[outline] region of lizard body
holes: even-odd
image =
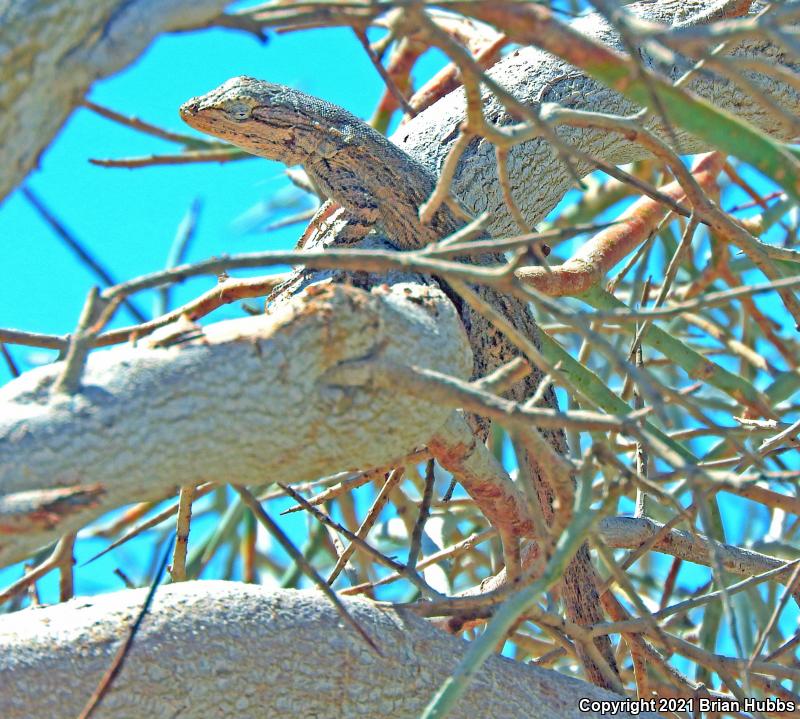
[[[254,154],[290,165],[301,165],[329,200],[321,207],[300,242],[308,246],[347,245],[362,238],[377,225],[384,230],[389,240],[400,249],[418,249],[457,230],[462,224],[444,203],[427,225],[419,220],[418,207],[429,197],[437,180],[427,169],[381,135],[346,110],[293,89],[247,77],[237,77],[201,97],[191,99],[180,108],[182,118],[192,127],[223,139]],[[463,302],[444,282],[440,283],[460,312],[474,355],[473,377],[482,377],[519,354],[515,346],[486,319]],[[565,570],[561,586],[569,618],[584,626],[604,620],[587,545],[583,545]],[[485,286],[473,287],[481,298],[508,318],[523,333],[538,345],[539,328],[525,303]],[[535,457],[525,454],[546,520],[552,522],[554,491],[543,477]],[[519,402],[533,394],[543,377],[537,369],[506,393]],[[609,684],[585,652],[578,649],[590,680],[602,686]],[[567,451],[563,430],[542,430],[543,436],[563,455]],[[616,667],[608,637],[599,637],[596,644],[612,667]],[[489,423],[475,416],[470,420],[477,433],[485,437]],[[480,263],[499,265],[505,260],[500,254],[481,258]],[[548,406],[558,407],[552,386],[543,397]],[[297,283],[282,286],[288,289],[297,289]]]

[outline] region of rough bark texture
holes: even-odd
[[[184,583],[160,588],[121,672],[96,717],[287,717],[405,719],[418,716],[440,685],[462,657],[468,644],[436,630],[413,614],[380,607],[365,600],[344,598],[347,608],[380,647],[382,655],[378,657],[354,631],[342,628],[341,620],[329,602],[317,592],[268,589],[236,583],[212,581]],[[43,717],[71,719],[77,715],[104,672],[145,596],[142,589],[83,599],[44,609],[29,609],[0,619],[0,676],[14,673],[14,691],[0,691],[0,714],[7,719]],[[603,716],[595,712],[579,712],[578,698],[620,700],[618,696],[553,671],[494,657],[488,660],[451,716],[487,719],[574,719]]]
[[[524,103],[553,102],[569,108],[624,115],[640,109],[623,97],[588,78],[579,70],[535,47],[525,47],[514,51],[492,67],[487,74]],[[508,168],[514,199],[530,225],[538,222],[555,206],[574,183],[562,162],[556,158],[545,140],[535,140],[517,146],[509,153]],[[473,140],[461,158],[452,186],[454,193],[471,213],[492,212],[491,233],[495,235],[514,234],[519,231],[505,205],[497,178],[494,147],[485,140]],[[462,90],[450,94],[402,126],[391,138],[398,146],[437,174],[457,137],[459,128],[465,117],[465,98]],[[785,128],[746,93],[725,80],[700,78],[687,86],[715,104],[760,127],[774,136],[788,139]],[[647,156],[641,147],[609,132],[563,127],[556,132],[561,138],[587,152],[616,164],[626,163]],[[626,9],[642,18],[670,25],[684,22],[710,7],[708,0],[663,0],[628,5]],[[790,86],[758,74],[748,72],[744,75],[791,112],[797,112],[800,107],[800,94]],[[571,25],[583,34],[618,48],[620,44],[614,32],[600,16],[592,14],[576,20]],[[784,52],[764,41],[747,41],[738,46],[736,54],[763,59],[795,68]],[[489,120],[504,125],[514,122],[501,103],[493,96],[487,95],[483,113]],[[678,67],[663,67],[642,51],[642,64],[677,78],[692,66],[686,61]],[[683,133],[678,133],[682,152],[698,152],[706,148],[698,140]],[[593,168],[577,165],[581,175]]]
[[[95,80],[111,75],[133,62],[159,33],[199,27],[219,14],[231,0],[53,0],[10,0],[0,3],[0,137],[2,141],[0,169],[0,201],[22,181]]]
[[[371,358],[403,363],[410,361],[408,347],[414,347],[413,363],[466,379],[472,365],[467,339],[452,304],[439,290],[418,283],[378,287],[371,293],[340,285],[320,287],[294,299],[275,313],[208,325],[199,339],[162,348],[123,347],[91,354],[80,392],[72,397],[53,395],[49,390],[62,367],[61,362],[29,372],[0,389],[0,566],[20,560],[44,544],[121,504],[169,495],[178,485],[215,481],[259,484],[269,481],[296,482],[346,470],[388,464],[425,443],[453,411],[449,407],[370,386],[336,387],[326,382],[325,372],[349,360]]]

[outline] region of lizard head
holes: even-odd
[[[278,87],[246,76],[240,76],[227,81],[215,89],[202,96],[192,98],[183,104],[179,111],[182,119],[192,126],[202,130],[212,114],[221,115],[230,122],[244,122],[252,116],[252,109],[268,100],[266,90]]]
[[[288,165],[302,164],[305,154],[296,152],[294,130],[299,124],[294,116],[299,112],[297,99],[298,93],[286,87],[245,76],[240,76],[229,80],[207,94],[190,99],[180,107],[181,118],[193,128],[220,138],[254,154],[276,160]]]

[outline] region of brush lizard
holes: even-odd
[[[426,225],[419,220],[418,208],[433,191],[436,179],[431,172],[368,125],[344,109],[291,88],[246,77],[236,77],[205,95],[188,100],[180,109],[181,117],[192,127],[222,139],[249,152],[290,166],[302,165],[315,185],[340,209],[325,203],[302,240],[313,238],[312,244],[325,246],[353,244],[378,225],[397,249],[419,249],[456,231],[463,224],[444,203]],[[494,326],[448,291],[459,310],[474,353],[474,377],[483,376],[520,353]],[[561,587],[570,620],[586,625],[603,621],[587,546],[582,546],[565,571]],[[484,286],[474,288],[485,301],[504,315],[524,334],[538,344],[539,327],[523,302]],[[552,521],[553,490],[542,477],[535,457],[527,458],[545,518]],[[532,394],[543,377],[536,370],[507,394],[519,402]],[[583,653],[582,659],[591,680],[603,686],[609,685],[590,658]],[[542,432],[560,453],[567,451],[563,431]],[[607,636],[595,641],[612,667],[616,666]],[[544,399],[552,407],[558,406],[552,387]],[[484,258],[483,262],[500,265],[504,257],[498,255]],[[485,433],[486,425],[474,420],[478,433]]]

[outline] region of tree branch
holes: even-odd
[[[202,27],[220,14],[231,0],[87,0],[77,3],[72,0],[56,0],[40,3],[13,0],[0,8],[0,23],[4,39],[0,46],[0,135],[3,139],[0,167],[0,201],[37,165],[42,153],[95,81],[113,74],[135,61],[159,33]]]
[[[207,325],[197,338],[165,346],[122,347],[89,356],[79,393],[68,397],[49,392],[63,362],[28,372],[0,389],[0,566],[22,559],[37,548],[123,503],[165,497],[177,486],[232,479],[243,485],[277,481],[293,483],[340,471],[387,465],[425,443],[453,411],[449,407],[396,391],[354,384],[342,389],[326,380],[326,373],[345,361],[375,357],[405,363],[413,346],[413,363],[463,378],[471,372],[471,356],[460,320],[449,300],[436,288],[418,284],[398,284],[367,291],[333,284],[304,293],[271,314]],[[375,434],[374,427],[392,427],[392,431]]]
[[[277,590],[237,583],[206,581],[181,583],[159,589],[128,654],[125,666],[102,703],[101,714],[108,717],[137,716],[285,716],[291,714],[336,719],[370,716],[402,719],[419,715],[443,679],[448,676],[470,645],[433,629],[430,624],[406,610],[397,610],[365,600],[343,597],[349,613],[380,644],[381,656],[369,651],[354,630],[342,626],[337,610],[317,592]],[[111,660],[122,633],[144,601],[145,590],[129,590],[0,617],[0,674],[13,671],[15,691],[0,693],[0,714],[7,719],[41,716],[69,719],[75,717]],[[505,719],[523,716],[568,719],[604,716],[597,712],[580,712],[578,698],[615,701],[623,698],[551,670],[519,664],[494,656],[481,669],[453,715]],[[654,719],[656,714],[643,713],[638,716]],[[615,716],[631,717],[624,711]]]
[[[585,76],[581,71],[535,47],[523,47],[509,54],[485,73],[523,104],[530,106],[542,101],[556,103],[572,109],[627,116],[641,109],[620,95]],[[514,146],[509,152],[507,167],[517,206],[528,225],[534,226],[557,204],[575,180],[546,140],[539,138]],[[491,143],[472,141],[461,155],[450,186],[454,194],[472,214],[491,213],[490,233],[500,236],[516,234],[518,227],[505,202],[498,178],[494,147]],[[438,175],[459,135],[459,130],[466,117],[466,101],[463,89],[453,92],[400,127],[390,139]],[[743,101],[742,92],[734,83],[711,76],[696,77],[687,87],[716,105],[765,130],[776,138],[789,139],[783,123],[753,100]],[[641,145],[600,130],[572,127],[559,127],[558,138],[588,154],[614,164],[623,164],[649,156]],[[643,19],[671,25],[708,10],[707,0],[663,0],[657,3],[647,2],[626,6],[627,11]],[[754,73],[746,76],[788,112],[796,114],[800,111],[800,92],[792,85],[774,77]],[[784,52],[762,40],[745,40],[734,53],[735,57],[765,60],[774,65],[796,69]],[[570,23],[571,27],[589,38],[621,49],[619,38],[599,14],[589,14]],[[515,123],[500,98],[485,92],[483,113],[496,127]],[[643,65],[666,71],[674,80],[688,69],[684,59],[676,66],[664,68],[641,48]],[[684,154],[710,149],[697,139],[674,129]],[[652,121],[647,127],[669,140],[669,133]],[[595,168],[579,162],[576,167],[582,176]]]

